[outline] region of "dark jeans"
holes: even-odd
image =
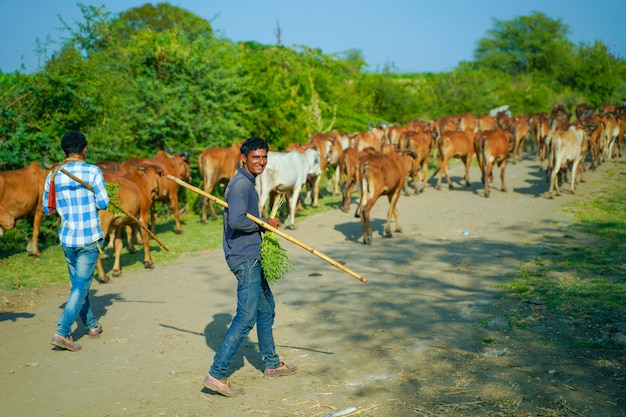
[[[253,259],[244,262],[233,270],[238,282],[237,287],[237,309],[236,314],[214,358],[213,364],[209,372],[215,379],[226,379],[229,365],[234,355],[244,338],[248,335],[252,328],[256,323],[258,336],[259,350],[266,368],[277,368],[280,364],[279,358],[275,351],[275,348],[272,329],[275,315],[275,304],[271,290],[267,281],[263,276],[261,266],[259,261]]]

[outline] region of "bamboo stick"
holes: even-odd
[[[120,206],[112,201],[109,202],[109,203],[124,214],[135,222],[148,233],[150,237],[154,239],[161,247],[167,251],[170,251],[165,244],[161,242],[158,238],[147,226],[140,222],[140,220]],[[81,179],[72,174],[63,168],[59,170],[74,180],[78,182],[86,188],[93,193],[94,191],[92,186]]]
[[[368,280],[363,276],[351,270],[340,263],[327,256],[306,244],[273,227],[259,218],[247,212],[247,217],[264,228],[277,234],[290,242],[299,246],[322,259],[332,265],[364,283]],[[228,203],[192,185],[187,183],[172,175],[167,175],[167,178],[186,188],[215,202],[225,207],[228,207]]]

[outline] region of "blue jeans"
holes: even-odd
[[[215,378],[221,380],[227,378],[229,365],[240,344],[256,323],[257,329],[259,351],[264,362],[265,368],[277,368],[280,364],[279,358],[275,351],[275,348],[272,329],[275,315],[275,304],[271,290],[267,281],[264,277],[259,260],[252,259],[244,262],[232,270],[237,279],[237,312],[215,355],[209,374]]]
[[[71,290],[63,311],[58,321],[57,334],[67,338],[71,333],[71,328],[79,316],[87,329],[93,329],[97,327],[97,320],[91,308],[88,295],[98,257],[98,248],[99,242],[94,242],[93,244],[82,247],[63,247],[63,249],[68,267],[69,276],[71,284]]]

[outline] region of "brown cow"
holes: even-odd
[[[350,205],[354,186],[358,181],[358,173],[359,159],[366,155],[378,152],[372,147],[368,147],[361,151],[359,151],[355,148],[349,147],[343,151],[339,163],[338,170],[343,178],[342,182],[343,194],[343,203],[340,209],[345,212],[348,212]]]
[[[577,117],[577,119],[595,114],[595,108],[587,103],[581,103],[577,105],[575,109],[575,113]]]
[[[179,178],[184,181],[190,181],[190,171],[188,162],[189,156],[185,151],[170,156],[166,151],[159,150],[154,158],[130,158],[120,164],[120,171],[125,172],[130,172],[135,170],[137,166],[154,164],[161,168],[166,175],[171,175]],[[179,234],[183,233],[180,218],[178,195],[178,185],[176,182],[167,180],[160,189],[158,195],[154,196],[155,202],[171,203],[175,221],[175,232]],[[155,232],[156,214],[153,208],[151,210],[151,230]]]
[[[387,129],[386,134],[386,139],[387,137],[386,143],[394,146],[401,151],[405,149],[406,141],[402,139],[402,135],[408,130],[405,126],[397,125],[392,125]]]
[[[191,179],[189,164],[189,155],[187,151],[182,151],[178,153],[171,155],[161,150],[151,159],[154,161],[164,165],[166,169],[165,173],[176,177],[188,183]],[[179,234],[183,233],[180,218],[178,191],[179,186],[176,182],[167,180],[164,185],[166,192],[161,194],[161,197],[155,200],[163,203],[170,202],[173,211],[175,222],[175,232]],[[152,217],[153,232],[155,220],[153,211]]]
[[[514,132],[514,140],[512,156],[512,163],[515,164],[523,159],[523,153],[525,146],[527,137],[530,135],[530,127],[527,116],[518,116],[513,118]]]
[[[402,232],[398,219],[398,212],[396,205],[405,183],[408,169],[404,157],[393,149],[388,154],[377,153],[363,157],[359,165],[360,189],[360,200],[359,207],[364,243],[371,244],[372,234],[370,215],[370,211],[380,196],[387,195],[390,204],[384,231],[384,237],[392,237],[391,228],[391,216],[394,216],[396,225],[395,232]]]
[[[474,147],[481,172],[481,176],[484,187],[484,191],[485,197],[489,197],[489,183],[493,181],[493,170],[494,166],[500,167],[501,189],[505,193],[506,188],[504,179],[507,159],[513,145],[513,138],[510,132],[500,129],[481,131],[477,132],[474,141]]]
[[[216,184],[222,184],[226,186],[236,172],[239,165],[240,157],[240,144],[234,143],[228,148],[221,148],[217,147],[207,148],[201,153],[198,159],[198,165],[203,179],[204,191],[210,194]],[[211,214],[211,219],[216,221],[217,217],[213,201],[208,199],[204,198],[202,204],[201,223],[207,224],[207,215],[206,210],[208,204]]]
[[[9,215],[13,217],[14,221],[21,219],[27,219],[33,224],[33,230],[30,243],[32,247],[32,255],[36,257],[40,257],[41,253],[39,249],[39,236],[40,228],[43,217],[42,199],[45,179],[49,170],[41,168],[39,162],[33,161],[27,167],[14,170],[8,170],[0,172],[0,204]],[[2,227],[8,230],[10,227]],[[9,220],[6,225],[10,224]]]
[[[561,129],[565,130],[568,126],[570,121],[571,114],[568,112],[566,107],[562,104],[555,104],[552,111],[549,116],[549,125],[551,130]]]
[[[554,194],[560,195],[560,188],[558,182],[558,175],[560,170],[564,167],[571,166],[571,185],[570,189],[573,195],[575,192],[575,184],[579,165],[584,155],[583,146],[586,134],[584,130],[578,126],[573,126],[565,130],[558,129],[550,132],[549,140],[552,142],[552,147],[550,157],[552,169],[548,197],[553,198]]]
[[[438,135],[440,136],[444,133],[450,131],[458,131],[461,121],[461,117],[458,115],[449,115],[451,116],[446,116],[439,118],[436,122],[436,126]]]
[[[586,132],[588,140],[588,150],[590,154],[591,169],[594,171],[601,161],[601,151],[600,147],[601,137],[604,131],[604,123],[600,115],[595,114],[581,117],[577,122],[579,126],[584,128]],[[581,160],[584,161],[585,157]]]
[[[334,130],[333,134],[331,146],[327,156],[327,167],[334,169],[334,175],[328,181],[327,189],[334,195],[340,195],[341,190],[339,185],[341,174],[339,165],[343,151],[351,146],[352,142],[350,135],[346,132],[341,132]],[[331,174],[328,170],[327,174]]]
[[[476,126],[474,130],[477,131],[491,130],[495,129],[496,125],[495,126],[496,120],[495,116],[487,115],[482,115],[477,117],[476,122]]]
[[[473,141],[474,133],[468,129],[464,131],[450,131],[446,132],[441,136],[437,138],[436,143],[438,151],[438,155],[440,162],[438,170],[439,174],[436,189],[441,190],[442,175],[445,174],[448,184],[450,189],[454,188],[452,184],[448,170],[449,161],[453,158],[459,158],[465,165],[465,182],[466,186],[470,186],[469,175],[469,170],[474,154],[474,150]]]
[[[354,145],[357,150],[361,151],[368,147],[372,147],[377,150],[380,150],[383,143],[382,138],[378,135],[368,131],[369,132],[358,132],[353,136]]]
[[[160,166],[152,165],[142,165],[121,175],[118,171],[103,171],[105,183],[119,183],[118,198],[118,204],[126,211],[138,219],[147,227],[149,223],[149,217],[154,197],[159,194],[159,188],[172,181],[165,179],[165,173]],[[114,244],[115,254],[113,269],[113,276],[119,276],[121,272],[122,226],[137,226],[131,218],[110,208],[99,212],[100,222],[102,230],[107,235],[113,230],[115,234]],[[144,268],[153,268],[154,264],[151,257],[149,243],[149,235],[144,228],[140,227],[144,251]],[[104,270],[100,257],[97,262],[98,280],[106,283],[109,279]],[[129,240],[129,251],[133,254],[134,248]]]
[[[316,133],[311,135],[309,140],[304,147],[305,148],[313,146],[319,151],[321,175],[311,177],[312,184],[312,207],[319,207],[320,187],[323,176],[325,172],[330,176],[328,172],[328,157],[334,137],[332,134]],[[310,203],[305,200],[306,205]]]
[[[413,185],[415,194],[424,192],[428,179],[429,157],[434,144],[437,132],[428,128],[422,130],[410,132],[405,132],[403,140],[406,142],[406,149],[413,151],[415,155],[407,155],[410,159],[406,161],[411,163],[411,167],[409,176],[412,177]],[[404,193],[408,196],[408,182]]]

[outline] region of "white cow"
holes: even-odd
[[[504,105],[497,107],[489,111],[489,115],[492,117],[496,117],[500,112],[505,112],[510,118],[511,114],[510,109],[510,105]]]
[[[259,212],[262,213],[271,191],[274,190],[281,193],[285,193],[289,202],[289,219],[286,223],[291,229],[295,229],[295,214],[299,196],[302,188],[306,183],[308,178],[318,176],[322,174],[320,166],[320,152],[316,149],[310,148],[301,153],[297,149],[287,153],[281,152],[268,152],[268,162],[263,173],[256,178],[255,184],[256,190],[259,196]]]
[[[572,194],[574,194],[577,175],[579,171],[578,167],[585,155],[585,148],[586,132],[581,128],[575,126],[571,126],[566,130],[551,130],[546,141],[552,144],[550,159],[550,165],[552,170],[550,180],[549,198],[553,198],[554,194],[560,195],[560,187],[558,183],[558,175],[560,170],[566,168],[569,164],[571,167],[571,184],[570,189]]]

